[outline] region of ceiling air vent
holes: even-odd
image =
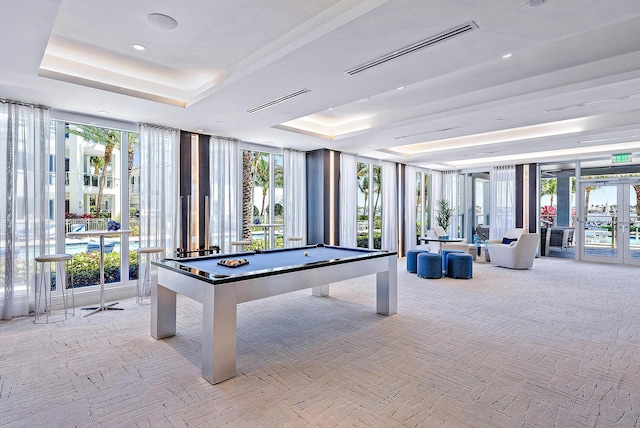
[[[448,40],[452,38],[469,32],[478,28],[477,24],[471,21],[464,24],[445,31],[413,44],[397,50],[393,52],[346,71],[345,74],[350,75],[354,75],[389,61],[425,48]]]
[[[271,107],[275,105],[289,100],[293,98],[306,93],[311,92],[309,89],[304,88],[299,90],[298,90],[283,96],[270,101],[247,110],[248,113],[252,114],[257,112]]]

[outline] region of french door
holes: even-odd
[[[578,222],[580,238],[578,246],[582,260],[615,263],[640,265],[640,219],[638,215],[638,192],[640,192],[640,180],[616,179],[612,180],[584,181],[580,183],[580,193],[583,210],[582,220]]]

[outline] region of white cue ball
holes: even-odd
[[[308,256],[309,255],[308,251],[305,251],[304,254],[304,256]]]

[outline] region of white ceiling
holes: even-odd
[[[113,119],[162,125],[268,145],[306,150],[326,148],[438,169],[475,168],[490,165],[607,157],[614,153],[635,152],[640,157],[640,0],[547,0],[533,9],[523,0],[192,0],[185,2],[165,0],[45,0],[0,0],[0,25],[5,36],[0,46],[0,97],[96,116],[103,110]],[[350,76],[345,71],[465,23],[477,24],[477,29]],[[167,14],[179,23],[173,30],[158,29],[146,21],[151,13]],[[247,110],[302,89],[309,91],[251,115]],[[134,42],[148,47],[143,52],[132,49]]]

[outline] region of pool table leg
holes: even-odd
[[[320,286],[312,287],[312,294],[313,296],[324,297],[329,296],[330,288],[330,284],[325,284]]]
[[[220,285],[203,287],[202,362],[202,376],[213,384],[229,379],[236,375],[236,316],[237,312],[236,289],[235,284]]]
[[[151,288],[151,336],[156,339],[160,339],[176,335],[176,292],[168,289],[158,284],[157,281],[152,281]],[[160,312],[162,317],[157,317]],[[157,267],[152,267],[156,269]]]
[[[376,285],[377,313],[387,315],[391,315],[397,313],[397,261],[396,256],[387,258],[388,266],[388,270],[376,274]]]

